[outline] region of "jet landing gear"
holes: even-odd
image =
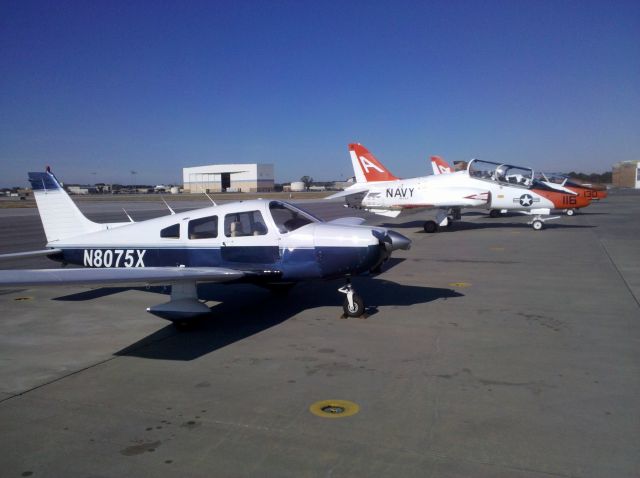
[[[361,297],[356,294],[355,290],[352,285],[350,279],[347,279],[346,285],[338,289],[338,291],[346,295],[343,305],[344,315],[348,317],[361,317],[364,313],[365,308],[364,303]]]
[[[435,221],[431,220],[429,220],[424,223],[423,227],[425,232],[428,233],[434,233],[438,231],[438,225]]]
[[[455,211],[454,216],[450,215],[448,210],[444,209],[439,209],[436,215],[436,220],[429,220],[424,223],[423,228],[426,233],[434,233],[438,231],[439,227],[451,227],[455,216]]]

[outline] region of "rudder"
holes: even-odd
[[[450,165],[444,160],[438,156],[431,156],[431,162],[434,176],[435,175],[451,173],[452,169]]]
[[[369,182],[390,181],[400,179],[395,176],[382,165],[365,147],[359,144],[349,144],[349,150],[357,183]]]
[[[102,230],[103,226],[86,218],[62,187],[48,167],[46,172],[29,172],[28,176],[34,195],[47,240],[50,243],[78,235]]]

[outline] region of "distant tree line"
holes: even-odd
[[[610,184],[612,181],[612,172],[605,172],[600,174],[596,173],[587,174],[571,171],[573,172],[568,173],[569,178],[577,179],[583,182],[592,183]]]

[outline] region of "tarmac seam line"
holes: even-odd
[[[107,359],[90,365],[62,376],[41,384],[21,392],[0,400],[0,404],[4,402],[27,394],[41,388],[65,379],[72,376],[108,362],[119,357],[116,356]]]
[[[0,404],[12,399],[25,395],[41,388],[52,384],[70,377],[80,373],[122,357],[121,355],[115,355],[106,359],[87,366],[59,377],[26,390],[9,396],[0,400]],[[151,342],[140,345],[140,346],[130,350],[131,352],[168,339],[175,334],[170,334],[166,337],[163,337]]]
[[[602,239],[598,239],[599,242],[605,253],[613,266],[625,285],[625,286],[629,292],[639,308],[640,308],[640,302],[631,288],[629,284],[624,276],[611,256],[607,248]]]

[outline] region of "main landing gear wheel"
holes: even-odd
[[[362,298],[358,295],[354,294],[352,298],[352,304],[350,304],[347,296],[343,303],[343,310],[345,315],[349,317],[359,317],[363,315],[364,311],[364,303]]]
[[[427,233],[433,233],[437,232],[438,228],[438,224],[434,221],[430,220],[424,223],[424,231]]]
[[[568,216],[573,216],[575,213],[575,209],[567,209],[566,214]]]
[[[501,215],[500,211],[496,209],[491,209],[489,215],[491,218],[497,218]]]
[[[538,231],[543,229],[543,222],[540,220],[534,220],[531,225],[534,230]]]
[[[338,289],[338,291],[346,295],[343,305],[343,309],[345,317],[360,317],[364,314],[365,308],[364,303],[361,297],[357,295],[354,289],[351,284],[350,279],[347,279],[346,285]]]

